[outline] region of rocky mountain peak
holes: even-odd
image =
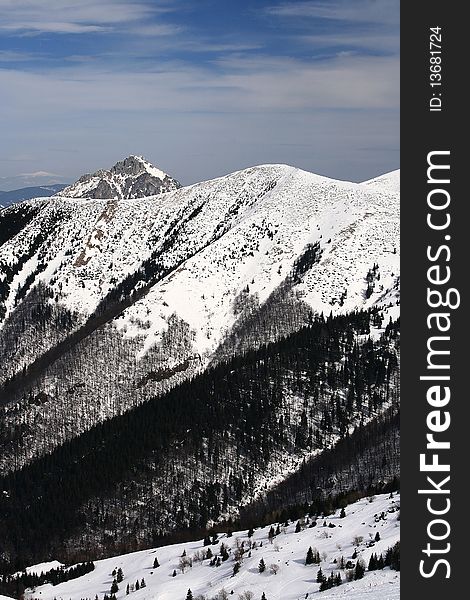
[[[162,194],[180,188],[180,183],[163,171],[153,165],[141,156],[130,155],[130,156],[118,162],[108,170],[101,169],[92,174],[86,174],[80,177],[75,183],[61,191],[58,195],[65,197],[95,199],[132,199]]]

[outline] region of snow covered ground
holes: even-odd
[[[340,518],[340,511],[324,519],[319,517],[316,527],[309,527],[310,522],[306,519],[299,533],[295,533],[296,521],[286,527],[280,526],[281,532],[270,542],[268,535],[270,526],[255,530],[250,542],[246,531],[235,533],[230,537],[220,533],[217,543],[204,547],[202,540],[163,547],[97,561],[94,571],[80,578],[55,586],[48,584],[26,592],[26,599],[61,600],[73,600],[103,598],[104,594],[109,594],[113,580],[112,570],[122,569],[124,578],[116,595],[116,599],[127,598],[126,589],[145,579],[146,586],[128,595],[133,600],[185,600],[189,588],[195,599],[200,595],[209,600],[221,597],[217,595],[224,589],[234,600],[247,591],[253,592],[253,600],[260,600],[264,591],[266,600],[295,600],[306,599],[333,600],[345,597],[355,600],[398,600],[400,596],[399,573],[388,568],[378,571],[366,572],[363,579],[346,583],[346,573],[338,569],[341,558],[355,562],[352,558],[355,549],[367,566],[372,553],[382,554],[399,540],[399,516],[400,496],[396,494],[362,499],[346,508],[346,517]],[[327,577],[332,571],[341,573],[343,585],[321,593],[316,579],[319,566]],[[218,566],[210,566],[208,559],[198,560],[198,556],[210,549],[214,556],[219,555],[222,543],[228,548],[229,558]],[[321,554],[321,564],[305,565],[305,557],[310,546]],[[239,572],[233,576],[236,550],[243,542],[246,551]],[[181,572],[180,563],[183,552],[194,564]],[[266,572],[260,573],[258,567],[261,559],[266,563]],[[153,569],[154,559],[158,557],[159,567]],[[373,542],[378,531],[380,541]]]

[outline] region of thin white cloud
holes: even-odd
[[[284,2],[265,8],[266,13],[280,17],[325,19],[339,21],[375,23],[398,24],[399,18],[399,0],[309,0],[298,2]]]
[[[0,8],[2,12],[2,20],[0,27],[4,32],[41,33],[54,33],[73,34],[108,31],[112,28],[147,20],[162,10],[157,2],[135,2],[124,0],[101,0],[97,2],[93,0],[82,0],[78,2],[71,3],[67,0],[48,0],[47,5],[41,0],[0,0]]]
[[[46,178],[55,177],[60,177],[57,174],[45,171],[35,171],[37,172],[26,173],[22,173],[18,174],[18,177],[28,178],[31,179],[40,179],[46,177]]]
[[[339,56],[323,62],[308,63],[298,60],[273,57],[229,56],[215,61],[216,69],[205,69],[176,62],[157,64],[155,71],[109,71],[92,64],[78,64],[72,68],[53,69],[47,72],[33,73],[16,70],[0,70],[0,84],[6,97],[5,106],[11,110],[46,117],[78,111],[136,111],[140,110],[242,112],[280,110],[396,108],[398,104],[398,62],[390,57]]]

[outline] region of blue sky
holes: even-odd
[[[186,184],[214,177],[248,166],[269,162],[286,163],[332,177],[363,180],[399,166],[399,0],[307,0],[301,1],[131,0],[0,0],[0,136],[0,189],[73,180],[83,173],[110,166],[128,154],[141,154]]]

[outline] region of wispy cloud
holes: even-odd
[[[97,3],[93,0],[84,0],[72,3],[66,0],[48,0],[47,5],[40,0],[0,0],[0,8],[2,12],[2,21],[0,29],[6,32],[27,33],[51,33],[74,34],[108,31],[120,25],[142,21],[156,14],[159,9],[159,2],[134,2],[123,0],[101,0]]]
[[[0,85],[2,92],[0,163],[2,174],[22,171],[54,173],[63,172],[68,180],[118,159],[127,153],[145,154],[185,183],[261,162],[286,162],[330,175],[351,176],[356,168],[358,180],[374,176],[393,159],[390,169],[395,168],[398,143],[398,0],[258,1],[188,3],[182,0],[85,0],[74,2],[65,0],[0,0],[0,43]],[[11,158],[21,156],[28,149],[20,168]]]
[[[399,13],[398,8],[399,0],[313,0],[297,2],[284,2],[266,7],[265,13],[282,17],[324,19],[339,21],[346,21],[358,23],[399,23]]]

